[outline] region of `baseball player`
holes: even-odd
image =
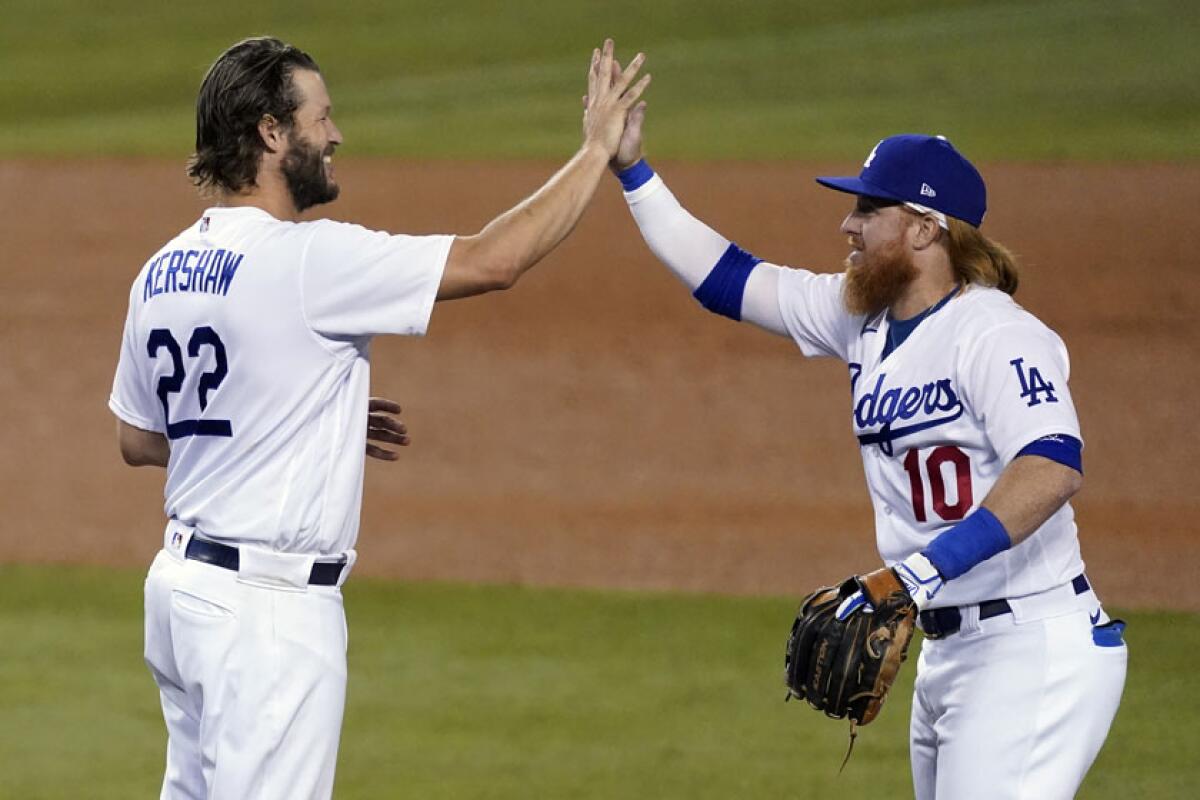
[[[977,170],[942,136],[902,135],[885,138],[869,154],[858,177],[817,178],[822,185],[855,196],[841,229],[852,249],[841,274],[822,274],[770,264],[742,250],[687,212],[640,155],[644,104],[633,110],[614,164],[632,214],[648,245],[710,311],[792,338],[805,356],[830,356],[846,362],[852,395],[850,422],[861,452],[875,518],[877,549],[919,607],[919,625],[925,633],[912,704],[910,748],[917,799],[1066,798],[1073,796],[1107,736],[1123,690],[1127,656],[1120,621],[1107,618],[1085,574],[1069,498],[1081,487],[1081,433],[1068,386],[1069,360],[1059,336],[1012,300],[1018,279],[1011,254],[979,232],[986,206],[984,181]],[[860,592],[847,598],[839,610],[844,616],[867,603]]]
[[[118,419],[120,450],[128,463],[166,467],[166,536],[145,585],[145,657],[158,687],[169,737],[162,798],[328,798],[331,794],[345,695],[347,635],[340,588],[355,564],[368,412],[374,439],[403,445],[405,434],[387,401],[368,402],[370,340],[376,334],[423,335],[435,302],[507,288],[568,235],[587,205],[617,146],[628,114],[650,78],[635,81],[643,56],[615,73],[611,39],[591,55],[581,149],[542,188],[471,237],[394,235],[331,221],[300,222],[300,212],[339,196],[332,156],[343,141],[320,70],[311,56],[275,38],[254,38],[237,43],[218,58],[203,80],[197,102],[197,137],[189,172],[196,185],[215,193],[216,204],[151,256],[134,280],[110,405]]]

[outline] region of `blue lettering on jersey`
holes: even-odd
[[[160,284],[161,272],[161,263],[168,254],[164,254],[153,260],[147,269],[143,299],[144,301],[151,296],[161,293],[162,289]]]
[[[862,365],[856,362],[849,362],[848,365],[850,373],[851,389],[852,395],[854,391],[858,380],[862,372]]]
[[[243,258],[243,254],[236,254],[230,253],[225,260],[222,266],[217,289],[223,296],[227,295],[229,289],[236,271]]]
[[[153,260],[147,269],[143,289],[143,302],[162,293],[193,292],[227,295],[244,255],[218,248],[202,250],[176,250],[163,253]]]
[[[190,286],[190,278],[192,269],[191,262],[199,255],[199,251],[193,250],[188,250],[180,267],[181,278],[179,280],[179,291],[187,291],[187,287]]]
[[[860,445],[879,444],[884,451],[890,453],[892,442],[909,435],[955,421],[964,414],[964,408],[949,378],[932,381],[919,386],[884,388],[887,373],[880,373],[873,388],[861,396],[852,412],[856,428],[861,431],[878,426],[878,430],[857,434]],[[861,373],[861,365],[851,364],[852,388]],[[906,426],[893,427],[895,422],[913,420],[920,416],[926,417]]]
[[[214,260],[210,260],[204,284],[204,291],[215,293],[218,289],[218,283],[221,270],[221,261]]]
[[[1028,400],[1027,406],[1032,407],[1044,401],[1050,403],[1058,402],[1053,384],[1047,381],[1042,377],[1037,367],[1028,367],[1028,374],[1023,367],[1024,358],[1020,357],[1010,361],[1017,373],[1021,386],[1021,398]],[[1038,396],[1045,393],[1044,399]]]

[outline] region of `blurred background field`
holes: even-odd
[[[273,33],[312,51],[324,69],[346,139],[345,195],[332,213],[383,227],[399,217],[405,230],[466,230],[503,208],[533,188],[575,147],[588,50],[610,35],[625,58],[644,49],[651,74],[650,150],[682,196],[731,226],[724,232],[783,260],[795,246],[837,264],[839,210],[814,205],[816,167],[852,171],[883,131],[944,132],[986,165],[998,205],[988,225],[1034,260],[1023,297],[1063,333],[1076,359],[1073,381],[1088,441],[1088,487],[1079,502],[1085,555],[1130,622],[1131,676],[1114,729],[1081,798],[1190,797],[1200,716],[1191,697],[1191,656],[1200,645],[1200,615],[1166,610],[1200,608],[1200,574],[1188,427],[1197,383],[1196,201],[1200,201],[1200,15],[1193,1],[1109,2],[587,2],[209,2],[205,4],[2,0],[0,32],[0,331],[4,509],[0,529],[0,798],[152,797],[159,782],[165,733],[141,654],[141,570],[157,545],[162,474],[120,465],[105,405],[129,280],[143,257],[202,207],[182,178],[197,83],[216,53],[246,34]],[[833,365],[805,365],[796,378],[791,347],[703,318],[637,242],[612,185],[572,240],[511,297],[440,308],[428,341],[379,343],[378,386],[406,404],[416,443],[400,465],[369,468],[360,570],[346,590],[351,642],[349,699],[337,797],[573,797],[742,798],[907,793],[908,669],[883,718],[861,736],[846,774],[836,777],[845,742],[844,727],[782,702],[780,652],[796,599],[810,584],[873,565],[866,494],[844,419],[844,375]],[[601,327],[589,297],[630,326],[592,340],[572,336]],[[602,587],[590,590],[533,588],[546,582]],[[413,192],[398,215],[384,202]],[[1055,241],[1025,239],[1041,224]]]
[[[442,159],[559,156],[577,143],[573,118],[588,53],[605,36],[615,37],[623,61],[643,49],[656,85],[651,96],[655,155],[693,159],[862,159],[859,131],[897,130],[936,131],[971,143],[973,157],[983,159],[1189,159],[1200,156],[1200,61],[1194,54],[1200,15],[1193,0],[1083,0],[1047,1],[926,0],[920,3],[868,0],[851,4],[786,0],[678,0],[586,2],[383,0],[235,2],[176,3],[111,0],[95,7],[75,0],[5,0],[0,40],[0,155],[157,155],[177,158],[192,137],[192,103],[199,78],[216,53],[246,34],[273,33],[311,51],[325,71],[349,153]]]

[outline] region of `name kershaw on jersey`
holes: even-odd
[[[240,253],[218,248],[201,250],[175,250],[164,252],[151,261],[146,273],[143,294],[143,301],[167,292],[199,292],[226,295],[235,274],[244,256]]]

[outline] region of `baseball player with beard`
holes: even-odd
[[[792,338],[805,356],[833,356],[846,362],[852,392],[851,425],[859,443],[875,518],[877,549],[919,607],[919,625],[925,633],[912,704],[910,747],[915,795],[920,800],[1027,798],[1041,800],[1073,797],[1106,737],[1123,691],[1127,656],[1121,621],[1108,619],[1085,575],[1070,498],[1082,484],[1081,435],[1068,386],[1069,361],[1058,335],[1013,301],[1018,279],[1011,254],[979,231],[986,205],[984,181],[976,169],[943,137],[911,135],[888,136],[871,151],[858,177],[817,178],[826,187],[854,195],[854,205],[840,228],[853,248],[841,274],[823,274],[769,264],[744,251],[689,214],[641,157],[642,103],[632,111],[614,166],[645,242],[710,311]],[[838,609],[843,617],[868,604],[859,591]]]
[[[347,635],[340,588],[354,565],[369,412],[376,439],[403,445],[405,436],[388,403],[369,404],[369,343],[375,334],[422,335],[435,302],[507,288],[571,232],[616,150],[628,113],[650,78],[633,82],[643,60],[640,54],[625,71],[613,70],[613,42],[592,53],[580,151],[539,190],[472,236],[404,236],[326,220],[300,222],[300,212],[338,197],[332,156],[342,142],[322,75],[311,56],[274,38],[256,38],[237,43],[218,58],[205,77],[198,96],[196,150],[188,169],[195,184],[214,193],[215,205],[150,257],[134,281],[110,406],[118,418],[120,450],[128,464],[165,466],[167,530],[145,584],[145,657],[158,687],[169,737],[162,798],[328,798],[331,794],[345,695]]]

